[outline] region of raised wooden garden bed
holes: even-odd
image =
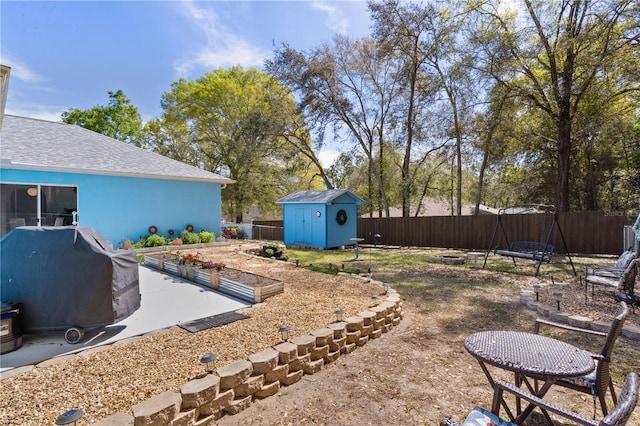
[[[259,303],[272,296],[284,292],[284,286],[283,281],[253,273],[227,267],[219,272],[214,269],[205,269],[194,267],[190,265],[181,265],[174,261],[161,258],[151,255],[144,255],[144,261],[145,265],[191,281],[203,286],[235,297],[253,303]]]

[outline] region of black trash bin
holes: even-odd
[[[16,303],[8,301],[1,301],[0,336],[0,354],[2,354],[13,351],[21,347],[23,342],[22,331],[20,325],[20,303]]]

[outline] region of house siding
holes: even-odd
[[[158,229],[158,234],[166,236],[169,229],[174,229],[177,236],[188,224],[192,224],[197,232],[202,228],[220,235],[221,210],[219,201],[221,197],[221,184],[212,182],[198,182],[181,180],[144,178],[120,176],[40,171],[2,168],[0,172],[1,183],[15,183],[53,185],[72,185],[78,187],[78,225],[90,226],[116,246],[128,239],[135,241],[148,234],[148,226],[155,225]]]

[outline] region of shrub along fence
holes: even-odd
[[[435,247],[471,250],[487,250],[497,222],[496,215],[482,215],[478,216],[433,216],[402,218],[366,218],[362,217],[358,219],[358,237],[364,238],[363,244],[374,244],[374,234],[381,234],[380,243],[384,245],[425,247]],[[550,242],[558,253],[566,253],[560,232],[561,230],[570,253],[588,254],[620,254],[624,249],[624,227],[632,224],[625,212],[597,211],[595,212],[570,212],[558,213],[558,223],[555,227]],[[509,214],[502,219],[506,235],[509,241],[545,241],[553,220],[543,214]],[[253,221],[253,235],[255,239],[283,241],[282,221]],[[499,228],[493,246],[508,247]]]

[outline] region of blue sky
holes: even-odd
[[[107,92],[122,89],[146,120],[160,115],[160,98],[179,77],[194,79],[214,69],[236,65],[261,68],[265,59],[271,57],[274,43],[286,42],[298,49],[310,49],[328,40],[336,33],[358,37],[370,34],[368,11],[364,1],[128,1],[19,1],[3,0],[0,6],[0,63],[12,67],[6,110],[10,114],[58,121],[62,112],[70,108],[84,109],[109,102]]]

